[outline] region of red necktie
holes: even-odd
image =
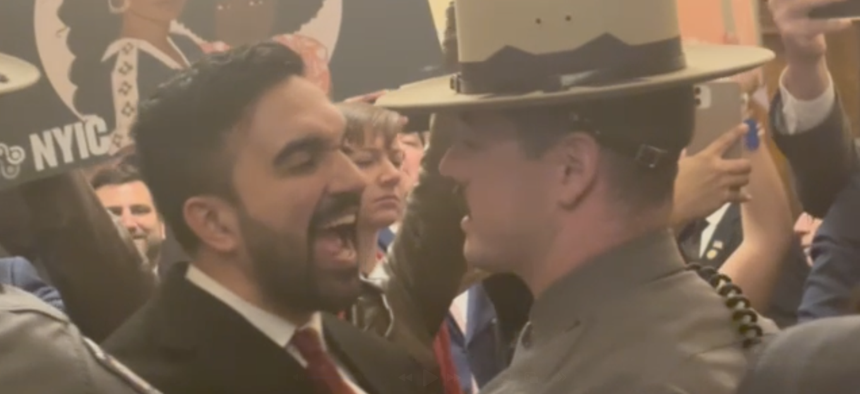
[[[305,328],[300,330],[296,331],[290,343],[296,348],[307,363],[307,370],[313,382],[316,392],[320,394],[356,394],[343,379],[334,363],[322,346],[322,344],[319,334],[314,330],[310,328]]]

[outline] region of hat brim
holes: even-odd
[[[29,87],[35,84],[40,79],[40,73],[36,67],[27,62],[15,57],[0,53],[0,75],[4,75],[5,81],[0,79],[0,94],[4,94],[9,93]]]
[[[579,86],[556,92],[548,92],[538,91],[516,95],[482,94],[460,94],[451,88],[450,76],[438,77],[403,86],[397,90],[390,91],[379,98],[375,104],[389,109],[409,113],[414,113],[484,109],[497,109],[564,104],[596,99],[609,98],[622,94],[642,93],[657,89],[694,84],[736,74],[756,68],[773,59],[775,53],[763,48],[750,46],[694,44],[684,46],[687,67],[679,71],[623,81],[616,84],[596,86]]]

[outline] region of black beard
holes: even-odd
[[[357,295],[324,293],[320,288],[321,281],[331,279],[320,275],[315,269],[314,257],[311,253],[314,242],[313,230],[308,228],[306,240],[279,234],[243,212],[240,218],[241,233],[245,240],[252,267],[252,274],[264,298],[276,308],[295,313],[310,313],[318,311],[336,313],[346,310],[354,303]]]
[[[278,308],[298,313],[309,313],[320,309],[320,295],[316,288],[311,268],[312,266],[309,254],[309,242],[303,242],[292,237],[284,237],[242,212],[240,219],[241,230],[251,262],[252,273],[262,295],[270,303]]]

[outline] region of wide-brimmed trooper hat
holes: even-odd
[[[20,59],[1,53],[0,54],[0,94],[5,94],[29,87],[37,82],[40,77],[40,73],[36,67]]]
[[[764,48],[734,45],[682,44],[675,0],[454,0],[459,49],[459,72],[450,76],[439,77],[403,86],[380,97],[377,105],[407,113],[417,113],[472,109],[503,108],[565,104],[693,84],[735,74],[755,68],[772,59],[774,53]]]

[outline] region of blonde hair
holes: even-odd
[[[403,117],[398,113],[362,102],[336,104],[346,120],[345,141],[347,145],[362,146],[381,137],[386,147],[393,146],[398,134],[403,132],[404,124]]]

